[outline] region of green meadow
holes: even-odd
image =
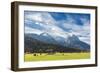
[[[43,53],[39,54],[41,53],[37,53],[25,54],[24,56],[24,60],[25,62],[38,61],[44,61],[57,60],[68,60],[81,59],[89,59],[90,58],[90,54],[91,53],[87,52],[82,53],[84,52],[80,53],[57,53],[53,54]],[[35,54],[35,55],[34,56],[34,54]]]

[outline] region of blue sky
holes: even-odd
[[[24,19],[25,23],[25,32],[28,33],[28,32],[31,33],[35,33],[39,34],[45,31],[45,32],[54,33],[53,31],[55,31],[55,35],[62,35],[62,37],[66,37],[67,36],[66,32],[67,33],[73,34],[78,36],[80,40],[86,42],[86,43],[90,43],[90,14],[76,13],[71,13],[55,12],[47,12],[31,11],[24,11],[25,21]]]
[[[63,20],[67,20],[69,17],[67,16],[69,16],[75,20],[73,23],[76,23],[78,25],[84,25],[84,24],[81,20],[80,18],[83,18],[87,20],[90,20],[90,14],[85,14],[73,13],[62,13],[50,12],[52,13],[49,12],[50,15],[57,21]]]

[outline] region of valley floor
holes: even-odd
[[[57,60],[68,60],[81,59],[89,59],[90,57],[90,53],[88,52],[84,53],[56,53],[54,54],[42,53],[43,54],[37,53],[25,54],[24,56],[24,60],[25,62],[38,61],[44,61]]]

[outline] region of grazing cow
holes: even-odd
[[[34,54],[32,55],[36,56],[38,55]]]

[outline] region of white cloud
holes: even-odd
[[[84,19],[82,18],[83,25],[80,25],[73,23],[74,19],[73,19],[69,16],[68,20],[64,21],[61,22],[64,24],[61,24],[65,27],[63,28],[70,29],[69,32],[78,36],[80,40],[85,42],[89,44],[90,44],[90,24],[88,19],[87,21],[84,17]],[[81,36],[81,37],[80,38],[80,36]]]
[[[55,21],[52,17],[48,12],[31,12],[33,13],[25,14],[25,19],[27,20],[31,20],[37,22],[45,23],[46,26],[46,24],[50,25],[54,25],[55,23]]]
[[[42,31],[35,29],[29,27],[25,27],[25,33],[31,33],[41,35],[39,34],[44,33]]]
[[[29,14],[25,16],[25,19],[30,19],[36,21],[40,21],[41,22],[42,21],[41,14],[37,13],[33,14]]]
[[[50,33],[50,32],[55,35],[64,36],[66,35],[60,35],[65,33],[64,32],[61,28],[57,27],[56,22],[49,13],[45,12],[41,13],[43,12],[34,12],[36,13],[33,12],[25,15],[25,20],[27,20],[29,22],[33,21],[34,22],[36,23],[32,26],[36,26],[34,25],[36,24],[41,26],[46,29],[40,31],[42,31],[46,30],[44,31]],[[31,32],[35,30],[32,30],[32,27],[30,31],[30,29],[26,30],[26,31],[30,32],[29,31]],[[36,33],[38,33],[37,30]],[[30,21],[30,20],[31,20],[32,21]]]
[[[83,18],[81,18],[81,19],[83,23],[83,24],[84,25],[80,26],[72,22],[76,21],[75,20],[69,16],[67,17],[69,17],[68,20],[58,21],[54,20],[54,18],[47,12],[32,12],[30,13],[25,15],[25,20],[29,22],[33,21],[34,23],[35,21],[36,25],[39,25],[41,26],[46,29],[42,30],[37,29],[33,28],[30,28],[25,26],[25,32],[28,33],[33,33],[40,34],[45,31],[45,32],[49,32],[47,33],[51,34],[56,37],[56,36],[60,36],[65,38],[68,36],[66,35],[73,34],[74,34],[78,36],[80,40],[85,42],[89,44],[90,40],[90,26],[89,21]],[[65,31],[65,30],[58,26],[58,24],[62,25],[64,28],[69,29],[70,29],[70,33],[69,31]],[[33,25],[34,27],[35,25],[35,24]]]

